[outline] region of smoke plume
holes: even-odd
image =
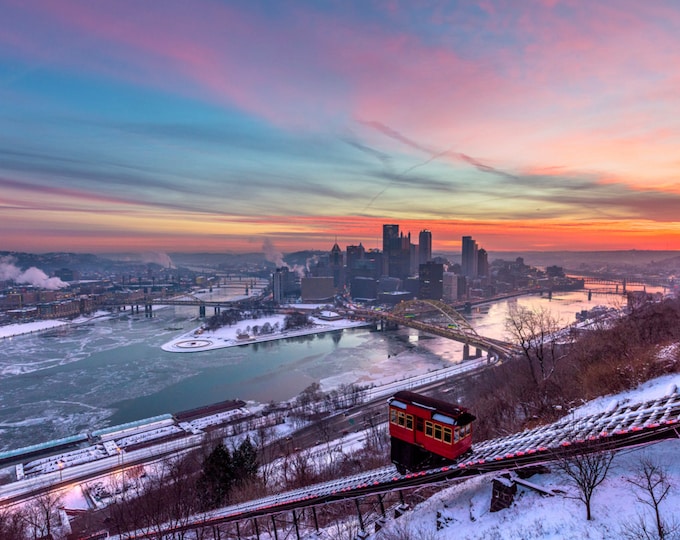
[[[262,247],[264,254],[266,260],[275,264],[277,268],[284,267],[289,268],[288,264],[283,260],[283,255],[273,244],[268,238],[264,238],[263,247]]]
[[[143,263],[154,263],[159,265],[165,268],[176,268],[169,255],[163,252],[146,252],[141,254]]]
[[[4,257],[0,259],[0,280],[5,281],[13,281],[17,284],[25,284],[32,285],[39,288],[53,290],[66,287],[69,285],[57,277],[49,277],[41,270],[35,267],[31,267],[23,271],[14,265],[14,259],[10,257]]]
[[[285,267],[294,272],[297,273],[300,278],[305,277],[306,273],[306,267],[297,264],[292,267],[283,260],[283,255],[268,238],[265,238],[262,249],[266,260],[275,264],[277,268]]]

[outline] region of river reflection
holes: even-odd
[[[433,370],[462,360],[462,344],[404,329],[382,333],[363,328],[197,353],[181,354],[163,352],[160,346],[174,337],[199,326],[192,308],[177,307],[156,310],[152,319],[129,315],[92,324],[0,341],[0,449],[13,448],[169,412],[176,412],[223,400],[236,398],[261,402],[291,399],[312,382],[320,381],[325,389],[343,383],[379,383]],[[466,316],[478,333],[490,337],[505,339],[504,323],[510,305],[547,306],[566,324],[573,322],[577,312],[602,304],[622,304],[622,296],[595,296],[589,302],[585,292],[573,292],[547,297],[524,296],[480,306]]]

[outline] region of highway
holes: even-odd
[[[451,379],[464,376],[489,366],[487,359],[479,358],[425,374],[368,389],[366,393],[367,401],[342,413],[335,414],[325,419],[322,428],[314,424],[292,433],[289,440],[274,441],[265,454],[274,457],[292,450],[310,448],[320,443],[341,437],[344,431],[354,431],[363,429],[364,418],[376,423],[386,421],[386,399],[398,390],[415,389],[425,390],[444,384],[450,384]],[[128,467],[155,462],[172,455],[199,447],[205,441],[205,431],[195,428],[188,430],[184,436],[169,440],[151,441],[146,447],[130,451],[122,451],[118,454],[32,476],[0,486],[0,504],[14,504],[48,490],[52,490],[119,472],[122,466]],[[150,431],[156,427],[149,424]],[[120,435],[127,436],[127,432]]]

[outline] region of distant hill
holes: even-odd
[[[13,265],[20,269],[26,269],[32,267],[39,268],[45,272],[50,273],[56,270],[64,268],[75,268],[87,271],[95,271],[102,268],[111,267],[113,260],[92,254],[88,254],[65,252],[57,252],[38,254],[19,252],[0,251],[0,262],[5,262]]]
[[[604,268],[614,266],[619,267],[626,266],[642,268],[649,267],[652,263],[656,266],[662,265],[666,267],[678,266],[680,262],[680,251],[625,250],[619,251],[552,251],[542,252],[538,251],[516,252],[489,252],[489,260],[499,259],[512,260],[522,256],[526,264],[533,266],[541,266],[558,265],[570,270]]]
[[[0,251],[0,262],[12,260],[17,267],[24,269],[34,266],[50,273],[62,268],[71,268],[83,271],[94,271],[132,265],[156,264],[165,267],[222,268],[252,266],[263,268],[272,268],[284,262],[291,267],[297,266],[304,267],[321,256],[329,254],[329,250],[304,250],[285,254],[277,254],[277,261],[273,261],[271,256],[267,259],[264,253],[213,253],[209,252],[197,253],[174,252],[116,253],[97,255],[84,253],[58,252],[35,254],[18,252]],[[489,261],[500,259],[512,261],[521,256],[528,265],[541,267],[557,265],[573,272],[584,271],[598,272],[619,271],[635,272],[646,271],[680,274],[680,251],[625,250],[613,251],[489,251]],[[460,262],[460,252],[437,252],[436,256],[441,256],[453,263]]]

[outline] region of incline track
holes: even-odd
[[[646,402],[613,407],[604,412],[580,418],[565,417],[557,422],[506,437],[482,442],[475,445],[471,452],[453,464],[418,472],[401,475],[391,466],[223,508],[199,515],[180,526],[169,525],[164,534],[186,530],[207,527],[319,505],[343,499],[354,499],[371,494],[379,494],[415,486],[464,478],[499,470],[512,469],[554,461],[568,455],[634,447],[671,438],[680,438],[680,394],[676,389],[672,395]],[[112,538],[130,539],[158,537],[158,533],[136,532]]]

